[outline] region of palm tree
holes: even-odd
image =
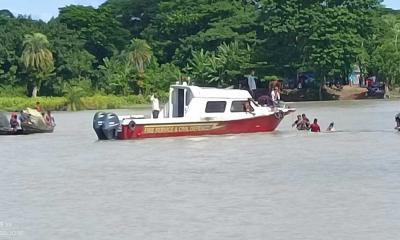
[[[143,77],[145,64],[150,63],[150,61],[152,57],[152,50],[145,40],[135,38],[131,40],[128,50],[128,56],[129,62],[135,66],[136,70],[136,79],[138,86],[142,89],[144,85],[143,81]]]
[[[40,88],[41,82],[46,76],[48,74],[54,70],[54,64],[52,52],[49,49],[49,42],[47,38],[44,34],[38,33],[26,34],[23,43],[23,50],[22,54],[21,59],[27,70],[32,72],[36,74],[34,83],[34,87],[32,91],[32,97],[36,97],[37,93]]]
[[[65,87],[64,91],[63,91],[65,95],[63,96],[67,99],[68,109],[68,110],[73,111],[75,111],[81,109],[83,103],[82,102],[82,97],[86,96],[85,95],[85,92],[83,88],[82,87],[69,84]]]

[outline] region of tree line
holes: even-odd
[[[229,86],[235,84],[252,69],[256,69],[259,77],[268,80],[270,75],[282,78],[295,78],[299,72],[313,72],[321,90],[327,81],[337,80],[345,81],[355,65],[360,66],[362,76],[375,75],[391,86],[400,83],[400,54],[399,50],[400,12],[383,8],[379,0],[190,0],[108,0],[98,8],[75,5],[60,8],[59,15],[47,22],[32,19],[28,16],[14,16],[7,10],[0,10],[0,95],[7,96],[23,95],[34,96],[90,95],[96,93],[120,95],[161,93],[167,91],[170,84],[182,79],[189,80],[201,86]]]

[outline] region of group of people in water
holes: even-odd
[[[296,127],[297,130],[304,130],[314,132],[319,132],[321,131],[320,127],[318,123],[318,119],[316,117],[313,122],[312,124],[304,113],[301,115],[297,115],[297,118],[292,125],[292,127]],[[399,131],[400,131],[400,113],[399,113],[395,115],[395,120],[396,124],[395,129]],[[326,130],[328,132],[330,132],[335,131],[334,122],[331,122]]]
[[[16,131],[21,128],[22,123],[28,123],[30,120],[30,116],[22,111],[20,111],[20,113],[19,118],[16,112],[11,113],[10,122],[9,120],[10,128],[14,131]],[[40,102],[36,102],[35,108],[34,108],[37,112],[41,113],[42,116],[45,124],[50,127],[54,127],[55,126],[55,122],[54,118],[51,114],[51,111],[47,110],[45,112],[40,104]]]
[[[292,127],[296,127],[297,130],[303,130],[307,131],[309,130],[312,132],[321,132],[321,129],[318,123],[318,119],[316,117],[313,121],[313,123],[312,124],[308,118],[307,118],[306,114],[303,113],[302,115],[297,115],[297,119],[295,121],[292,125]],[[331,122],[326,131],[331,132],[331,131],[335,131],[334,126],[334,122]]]

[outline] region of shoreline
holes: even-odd
[[[52,111],[72,111],[70,105],[75,104],[77,111],[92,110],[99,110],[97,111],[112,109],[143,109],[152,107],[147,97],[140,95],[123,96],[103,95],[97,95],[89,97],[82,97],[78,103],[71,103],[64,97],[39,97],[35,98],[23,97],[0,97],[0,111],[11,112],[19,111],[28,107],[34,108],[36,102],[40,102],[44,109]],[[282,100],[289,104],[292,104],[306,102],[329,102],[373,100],[378,100],[395,101],[400,99],[400,93],[396,93],[396,91],[392,91],[389,99],[368,97],[358,97],[361,95],[357,91],[352,96],[340,97],[349,93],[344,92],[342,95],[332,94],[332,90],[325,91],[324,95],[328,94],[333,95],[322,100],[316,99],[315,94],[316,90],[308,89],[303,90],[290,90],[292,91],[282,93]],[[356,88],[350,87],[353,91]],[[337,93],[342,91],[334,90]],[[309,95],[311,91],[315,93]],[[165,104],[164,101],[161,105]]]

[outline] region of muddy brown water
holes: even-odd
[[[338,132],[314,134],[294,131],[290,125],[295,119],[295,114],[286,118],[275,133],[265,133],[236,135],[150,139],[135,141],[98,141],[91,127],[94,111],[54,113],[57,125],[54,133],[23,136],[0,136],[0,239],[32,240],[55,239],[105,239],[250,239],[331,240],[400,239],[400,133],[393,130],[395,113],[400,111],[400,101],[344,101],[332,102],[295,103],[299,113],[306,112],[310,119],[317,116],[324,130],[334,120]],[[118,110],[117,113],[129,113],[133,110]],[[148,108],[135,113],[149,113]]]

